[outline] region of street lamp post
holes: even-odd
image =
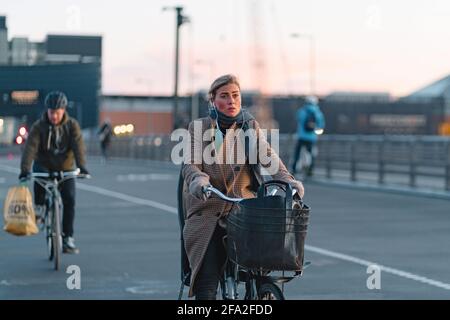
[[[315,66],[315,40],[313,35],[311,34],[296,33],[292,33],[291,36],[293,38],[306,38],[309,40],[310,48],[310,78],[310,95],[314,95],[316,91],[315,84],[315,71],[316,73]]]
[[[194,94],[195,88],[194,84],[193,86],[194,90],[193,89],[192,98],[192,104],[191,117],[193,120],[199,117],[199,105],[200,104],[199,100],[199,94],[198,92]],[[210,82],[213,80],[214,64],[212,61],[208,60],[203,60],[199,59],[194,62],[194,66],[200,65],[204,65],[208,66],[209,70],[209,75],[208,73],[209,81]],[[192,81],[194,81],[194,77],[192,77]]]
[[[182,14],[183,8],[178,6],[176,7],[163,7],[163,11],[169,10],[171,9],[176,11],[176,22],[175,57],[175,69],[174,92],[173,98],[174,104],[174,108],[173,112],[174,114],[174,129],[177,129],[179,125],[178,102],[178,93],[179,71],[179,29],[182,24],[189,21],[188,17]]]

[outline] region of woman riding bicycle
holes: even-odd
[[[261,133],[261,128],[253,116],[241,107],[240,84],[234,75],[224,75],[215,80],[210,87],[209,94],[210,111],[208,117],[199,119],[190,123],[189,128],[191,152],[185,158],[182,169],[183,185],[183,201],[184,215],[186,220],[183,232],[184,244],[192,271],[190,284],[189,297],[195,296],[197,300],[215,299],[222,269],[226,261],[226,249],[222,240],[226,233],[226,222],[225,218],[232,208],[231,204],[215,197],[207,198],[204,192],[204,187],[212,185],[228,196],[242,198],[254,198],[258,185],[262,181],[261,168],[270,173],[271,178],[289,183],[303,197],[304,191],[302,183],[295,180]],[[248,140],[243,140],[243,149],[235,146],[236,131],[250,132]],[[261,149],[270,161],[261,161]],[[243,155],[238,152],[244,152],[244,161],[231,161]],[[257,157],[249,156],[257,148]],[[204,158],[209,156],[213,157],[213,161]]]

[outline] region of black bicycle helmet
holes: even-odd
[[[66,108],[68,104],[68,100],[66,95],[63,92],[59,91],[53,91],[49,93],[48,93],[45,99],[45,107],[48,109],[55,109]]]

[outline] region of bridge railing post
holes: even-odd
[[[378,148],[378,183],[380,184],[384,184],[385,180],[385,154],[384,156],[385,148],[386,138],[387,137],[383,136],[382,140],[379,141]]]
[[[446,180],[445,183],[445,187],[447,191],[450,191],[450,140],[447,140],[446,143],[446,164],[445,168],[446,168],[445,172],[446,172],[445,176]]]
[[[350,162],[351,170],[351,181],[354,182],[356,181],[357,177],[356,172],[357,168],[356,157],[356,146],[358,142],[359,137],[355,139],[351,139],[350,144],[350,148],[351,164]]]
[[[417,159],[416,152],[418,150],[418,146],[419,142],[417,138],[412,138],[409,144],[409,183],[410,187],[416,187],[417,162],[416,159]]]
[[[330,144],[330,140],[325,140],[327,141],[323,141],[325,148],[323,148],[327,151],[325,151],[326,167],[326,177],[327,179],[331,179],[332,177],[332,166],[331,161],[332,163],[332,156],[331,149],[332,141]]]

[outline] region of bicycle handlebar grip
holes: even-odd
[[[212,186],[204,186],[202,188],[202,192],[207,196],[205,197],[210,198],[211,194],[211,190],[208,189]]]

